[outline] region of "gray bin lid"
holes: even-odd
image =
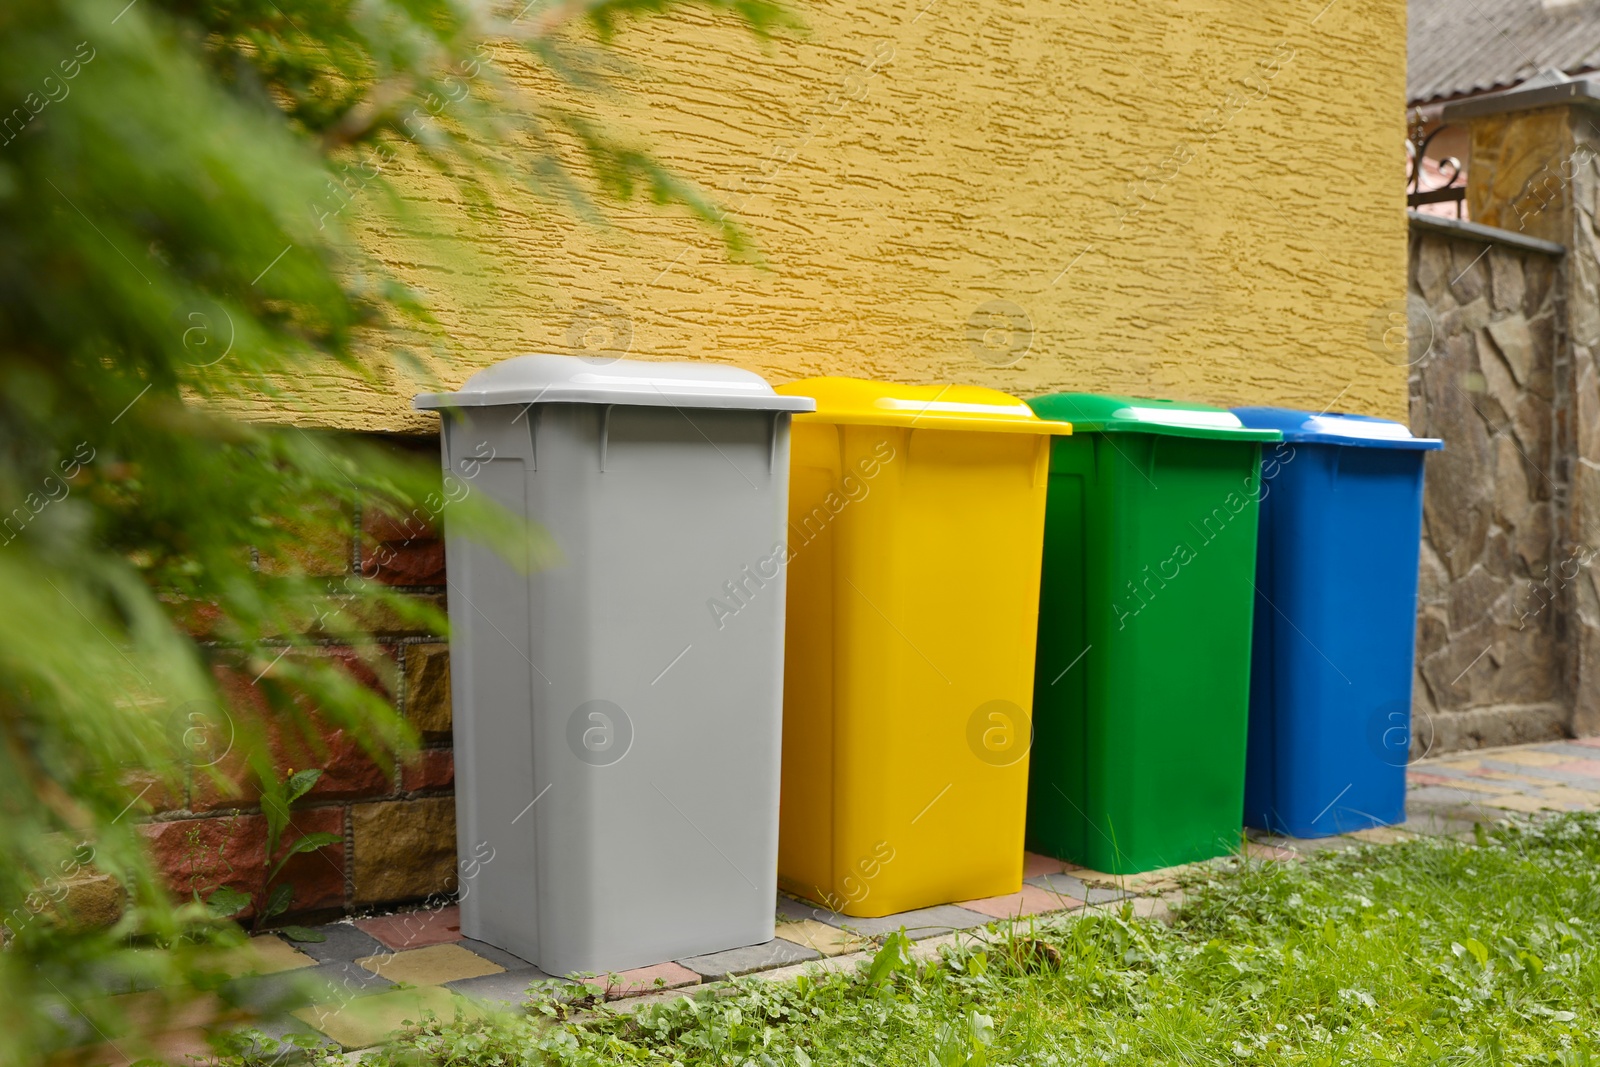
[[[456,393],[419,394],[412,405],[420,410],[544,403],[572,403],[800,412],[816,410],[813,398],[777,394],[763,378],[749,371],[713,363],[660,362],[632,360],[605,360],[553,354],[532,354],[512,358],[473,374]]]

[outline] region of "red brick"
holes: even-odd
[[[166,877],[174,893],[181,897],[190,897],[198,891],[202,898],[221,886],[228,886],[252,894],[258,892],[264,880],[266,824],[264,817],[257,815],[191,819],[145,824],[139,828],[148,839],[155,865]],[[253,915],[253,908],[245,911],[244,916]]]
[[[258,904],[262,899],[268,866],[265,855],[267,827],[264,815],[241,815],[178,820],[140,826],[150,844],[153,860],[177,896],[190,898],[197,890],[203,897],[224,884],[251,895]],[[288,882],[295,886],[294,911],[340,906],[344,903],[344,850],[342,842],[291,858],[273,884]],[[332,832],[343,836],[343,809],[329,808],[295,813],[276,854],[281,858],[294,840],[311,832]],[[237,918],[254,917],[254,904]]]
[[[429,538],[416,540],[371,542],[362,544],[361,576],[389,585],[408,586],[440,586],[445,584],[445,555],[443,541]]]
[[[181,780],[175,784],[170,784],[158,775],[135,771],[124,774],[123,780],[133,812],[143,814],[160,813],[185,809],[187,801],[186,791]]]
[[[373,542],[401,542],[438,539],[439,533],[426,509],[419,507],[409,515],[394,514],[380,508],[368,506],[362,509],[361,533],[364,538]]]
[[[453,751],[449,749],[428,749],[420,752],[416,758],[405,764],[402,770],[402,788],[406,791],[434,790],[452,788],[454,783],[453,766]]]
[[[263,741],[280,773],[315,767],[325,771],[307,798],[312,799],[350,799],[383,797],[394,791],[393,777],[367,755],[346,730],[328,727],[312,710],[310,718],[322,741],[318,746],[302,736],[298,727],[286,723],[269,709],[262,687],[254,678],[234,669],[220,668],[215,673],[226,705],[233,744],[216,766],[225,782],[220,783],[204,768],[196,768],[191,778],[190,809],[198,811],[257,806],[260,798],[259,785],[248,769],[246,754],[260,747],[251,733],[264,733]],[[351,648],[337,647],[313,651],[298,650],[290,656],[312,655],[339,662],[356,680],[392,700],[393,679],[382,677]],[[386,663],[392,663],[397,650],[383,646]]]
[[[391,949],[397,951],[437,944],[451,943],[461,940],[459,905],[449,905],[435,909],[406,912],[357,920],[354,924]]]

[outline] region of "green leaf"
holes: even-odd
[[[311,768],[294,773],[288,780],[285,787],[285,803],[290,804],[302,797],[314,787],[324,772],[319,768]]]
[[[295,855],[316,850],[330,845],[342,843],[343,835],[327,832],[316,832],[300,837],[292,842],[285,853],[274,865],[268,875],[268,881],[272,880],[288,861]]]
[[[326,941],[326,935],[318,931],[296,925],[291,925],[277,928],[276,932],[293,941],[307,943],[320,943]]]
[[[895,973],[912,970],[913,965],[910,955],[910,941],[903,928],[890,934],[874,957],[869,968],[867,981],[868,985],[876,985],[885,980]]]
[[[292,883],[283,883],[274,887],[271,891],[261,913],[261,919],[268,919],[282,913],[288,909],[294,895],[294,888]]]
[[[205,905],[209,913],[216,918],[228,918],[238,914],[251,904],[251,896],[233,887],[224,886],[216,890],[206,898]]]

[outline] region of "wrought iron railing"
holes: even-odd
[[[1444,184],[1424,189],[1422,183],[1426,153],[1434,139],[1450,126],[1441,124],[1429,131],[1419,110],[1413,117],[1407,191],[1407,207],[1438,203],[1455,203],[1457,219],[1462,216],[1462,205],[1466,197],[1465,174],[1459,159],[1450,156],[1436,161],[1440,176],[1445,179]]]

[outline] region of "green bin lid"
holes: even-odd
[[[1031,399],[1026,402],[1042,418],[1071,422],[1076,432],[1143,433],[1206,439],[1258,442],[1274,442],[1283,439],[1280,430],[1247,428],[1233,412],[1218,407],[1161,399],[1128,397],[1086,393],[1057,393]]]

